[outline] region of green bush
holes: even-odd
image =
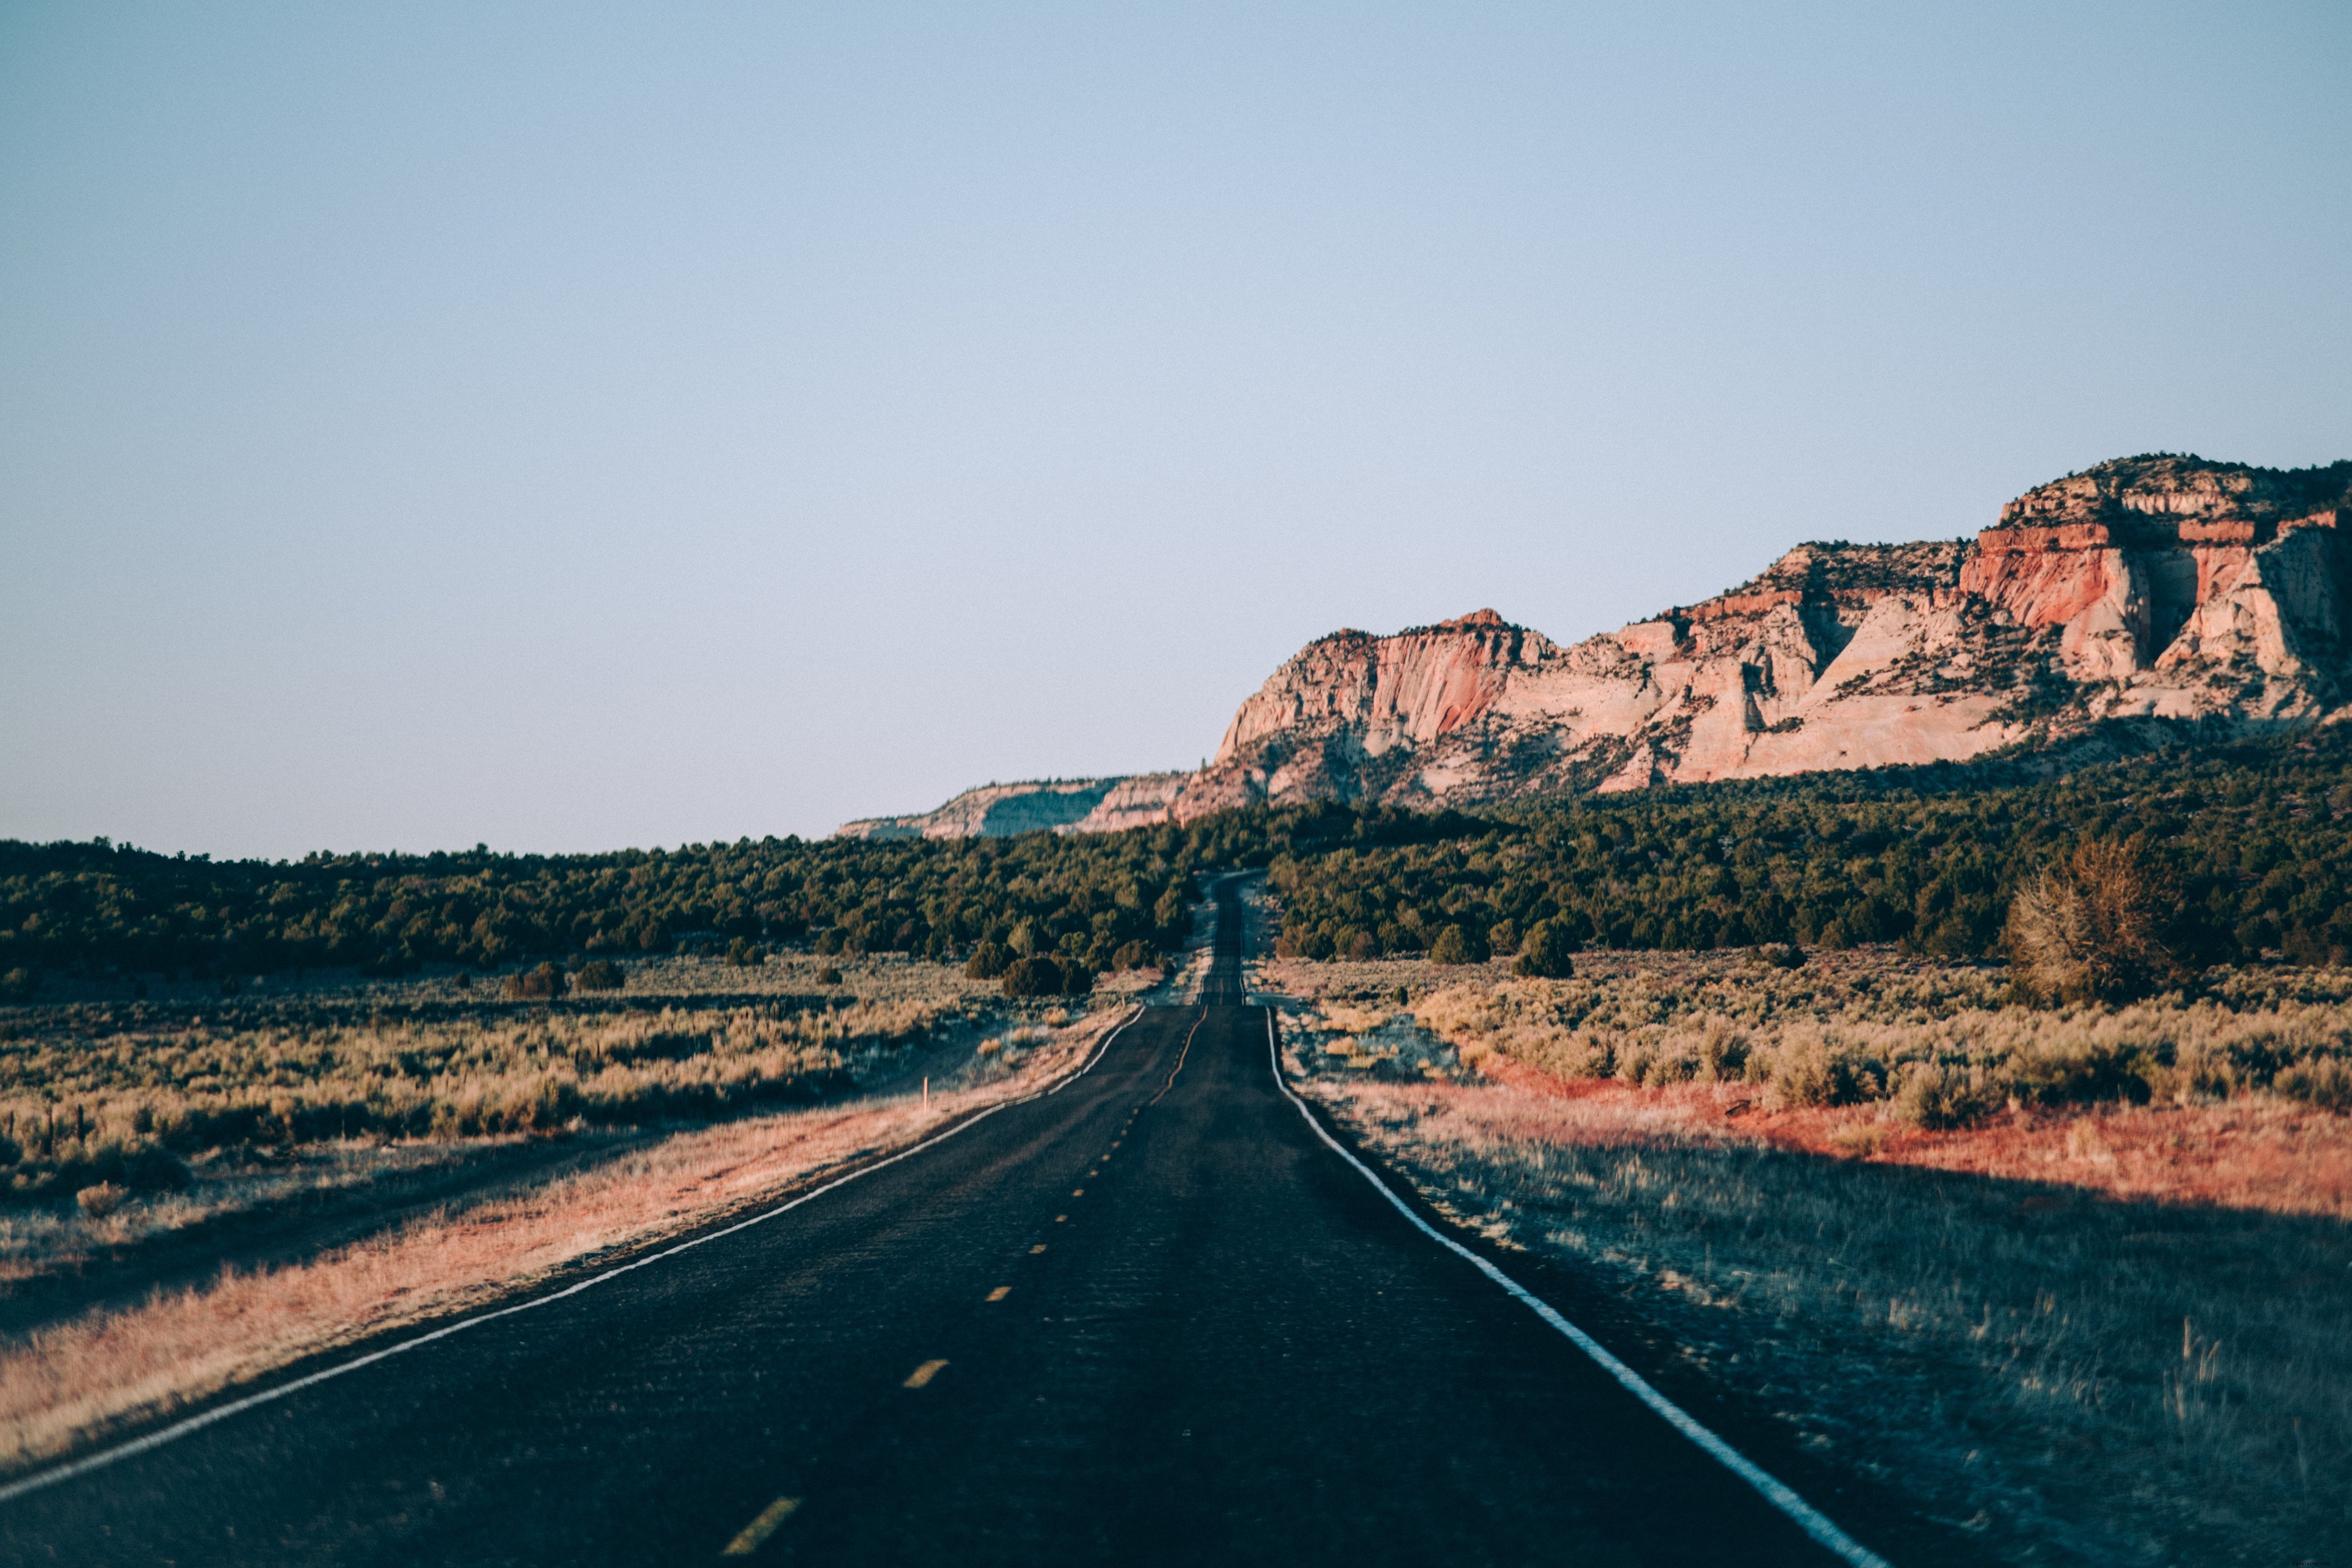
[[[560,965],[550,962],[541,963],[531,971],[509,975],[501,989],[502,997],[509,999],[551,1000],[563,996],[568,989],[567,975]]]
[[[625,983],[625,974],[619,965],[607,959],[599,958],[591,960],[581,967],[572,977],[572,984],[580,991],[610,992],[624,989]]]
[[[1965,1068],[1935,1062],[1917,1062],[1904,1077],[1894,1100],[1898,1119],[1924,1129],[1939,1130],[1965,1126],[1990,1109],[1987,1096]]]
[[[1092,989],[1095,974],[1081,963],[1066,963],[1050,956],[1041,955],[1016,960],[1003,972],[1003,989],[1008,996],[1029,998],[1087,993]]]
[[[1573,975],[1572,957],[1580,945],[1568,924],[1551,918],[1538,921],[1528,931],[1513,965],[1513,973],[1528,977],[1564,979]]]
[[[1441,931],[1429,950],[1432,963],[1447,965],[1461,965],[1483,963],[1486,957],[1483,942],[1478,942],[1470,931],[1461,925],[1453,923]]]
[[[964,972],[967,977],[978,980],[996,979],[1003,975],[1013,961],[1013,956],[1006,948],[992,941],[987,941],[979,944],[965,966]]]

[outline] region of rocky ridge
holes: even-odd
[[[1034,831],[1112,831],[1166,820],[1188,773],[1166,773],[991,784],[966,791],[929,813],[854,820],[836,829],[836,837],[880,839],[1005,837]]]
[[[2062,741],[2107,721],[2208,721],[2233,732],[2344,718],[2352,696],[2352,461],[2288,471],[2157,454],[2113,461],[2027,491],[1971,542],[1799,545],[1746,584],[1565,647],[1489,610],[1385,637],[1347,629],[1313,641],[1241,705],[1211,763],[1197,773],[991,788],[1055,795],[1055,803],[1011,813],[1005,798],[971,816],[976,791],[917,821],[929,836],[998,832],[1039,809],[1062,831],[1129,826],[1260,802],[1331,798],[1424,807],[1472,805],[1541,794],[1965,760],[2022,742]]]

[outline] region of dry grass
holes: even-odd
[[[996,1039],[957,1083],[935,1082],[927,1110],[916,1094],[746,1119],[688,1132],[537,1189],[446,1210],[384,1235],[289,1268],[223,1275],[201,1288],[161,1294],[131,1310],[102,1311],[36,1331],[0,1351],[0,1467],[21,1469],[125,1423],[167,1411],[313,1353],[493,1300],[600,1255],[637,1248],[760,1203],[875,1152],[914,1142],[947,1120],[1070,1069],[1123,1014],[1108,1007],[1062,1029],[1024,1029]]]
[[[950,966],[883,959],[845,965],[840,984],[819,983],[820,961],[795,957],[745,968],[674,958],[635,967],[624,994],[583,996],[551,1005],[501,1003],[488,981],[459,988],[455,978],[325,986],[199,1004],[152,1001],[10,1008],[0,1021],[0,1203],[51,1205],[101,1182],[154,1194],[187,1186],[185,1162],[209,1151],[256,1145],[286,1150],[347,1140],[457,1139],[734,1114],[764,1104],[815,1098],[935,1032],[975,1021],[1001,1000]]]
[[[1758,1086],[1769,1107],[1875,1103],[1889,1116],[1925,1129],[1968,1125],[2007,1109],[2120,1100],[2205,1103],[2251,1092],[2337,1110],[2352,1109],[2352,970],[2255,968],[2216,973],[2199,995],[2176,993],[2118,1009],[2084,1004],[2049,1012],[2010,1004],[2007,972],[1993,966],[1938,964],[1879,950],[1822,956],[1791,972],[1724,954],[1585,954],[1573,980],[1510,979],[1499,964],[1447,968],[1420,963],[1311,964],[1285,960],[1269,976],[1290,993],[1361,1002],[1407,991],[1417,1020],[1470,1058],[1493,1053],[1561,1078],[1639,1083],[1737,1082]]]
[[[2352,1521],[2352,1124],[2274,1089],[2278,1071],[2342,1040],[2342,977],[2259,972],[2227,977],[2209,998],[2108,1013],[2006,1014],[1983,971],[1923,972],[1865,957],[1794,988],[1718,963],[1664,973],[1655,954],[1580,958],[1580,1019],[1494,1005],[1517,983],[1412,965],[1286,965],[1293,992],[1324,998],[1297,1019],[1289,1051],[1306,1086],[1439,1205],[1490,1236],[1577,1261],[1668,1334],[1678,1373],[1715,1380],[1790,1425],[1806,1443],[1885,1479],[2010,1561],[2134,1563],[2288,1562],[2334,1556]],[[2020,1100],[1959,1129],[1926,1129],[1892,1097],[1842,1106],[1799,1103],[1743,1066],[1706,1077],[1705,1044],[1739,1031],[1751,1058],[1802,1042],[1904,1064],[1927,1042],[1978,1041],[1990,1063],[2082,1058],[2163,1037],[2210,1076],[2181,1073],[2163,1099]],[[1576,1079],[1538,1070],[1526,1059],[1602,1045],[1633,1071]],[[1397,1016],[1395,985],[1405,984],[1420,1019]]]

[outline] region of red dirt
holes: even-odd
[[[1677,1132],[1744,1140],[1817,1154],[2067,1185],[2108,1195],[2352,1218],[2352,1119],[2267,1096],[2195,1105],[2109,1105],[2049,1110],[2020,1107],[1970,1129],[1930,1131],[1880,1119],[1874,1107],[1767,1110],[1759,1085],[1693,1084],[1643,1089],[1612,1079],[1566,1080],[1496,1056],[1481,1062],[1481,1072],[1501,1087],[1541,1099],[1580,1101],[1577,1132],[1601,1140]]]

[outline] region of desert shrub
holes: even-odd
[[[1014,961],[1014,954],[1005,947],[993,941],[984,941],[979,944],[967,963],[964,972],[967,977],[978,980],[996,979],[1002,976]]]
[[[1769,1099],[1776,1109],[1842,1105],[1854,1102],[1865,1096],[1851,1064],[1818,1039],[1800,1039],[1785,1044],[1774,1056],[1768,1080]]]
[[[1119,970],[1135,970],[1159,966],[1160,962],[1154,950],[1141,941],[1131,941],[1118,947],[1111,955],[1111,967]]]
[[[2278,1092],[2339,1113],[2352,1112],[2352,1067],[2340,1058],[2315,1058],[2293,1065],[2278,1074],[2273,1083]]]
[[[82,1187],[75,1194],[77,1204],[84,1214],[92,1218],[104,1217],[116,1212],[129,1194],[124,1189],[110,1182]]]
[[[768,956],[766,946],[737,936],[730,942],[726,954],[726,963],[736,967],[751,967],[764,963]]]
[[[828,986],[836,986],[843,984],[844,977],[843,973],[837,966],[826,965],[820,968],[816,976],[817,984]]]
[[[568,989],[567,975],[560,965],[548,962],[527,973],[518,973],[508,977],[501,989],[501,995],[508,999],[551,999],[562,996]]]
[[[1459,924],[1450,924],[1441,931],[1430,948],[1430,957],[1433,963],[1449,965],[1463,965],[1485,962],[1486,955],[1483,945],[1470,930]]]
[[[1094,969],[1083,959],[1057,959],[1047,953],[1026,959],[1014,959],[1004,971],[1004,994],[1008,996],[1084,996],[1094,988]]]
[[[2005,938],[2016,984],[2022,996],[2044,1004],[2126,1000],[2147,994],[2178,976],[2180,967],[2165,937],[2165,925],[2178,904],[2178,893],[2137,846],[2098,837],[2084,842],[2060,865],[2045,868],[2026,883],[2012,900]]]
[[[136,1149],[127,1159],[125,1179],[131,1189],[138,1192],[184,1191],[193,1184],[194,1177],[190,1167],[179,1155],[159,1143],[148,1142]]]
[[[1990,1109],[1987,1094],[1967,1069],[1937,1062],[1914,1062],[1902,1079],[1893,1103],[1898,1119],[1923,1129],[1937,1130],[1965,1126]]]
[[[1707,1018],[1696,1043],[1695,1077],[1703,1081],[1738,1081],[1742,1078],[1750,1053],[1747,1037],[1727,1020],[1718,1016]]]
[[[1045,956],[1032,956],[1015,960],[1003,970],[1002,979],[1003,992],[1008,996],[1030,998],[1062,994],[1066,987],[1064,967],[1058,960]]]
[[[598,958],[583,964],[572,977],[572,984],[580,991],[607,992],[622,990],[625,983],[625,974],[619,965],[607,959]]]
[[[1564,922],[1550,918],[1538,921],[1528,932],[1513,965],[1513,973],[1526,977],[1565,979],[1573,975],[1572,954],[1580,947],[1571,929]]]

